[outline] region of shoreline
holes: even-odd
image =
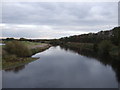
[[[30,57],[17,57],[16,59],[18,59],[16,61],[9,61],[9,62],[6,62],[4,59],[1,60],[2,62],[0,62],[0,63],[2,63],[2,66],[0,66],[0,70],[5,70],[6,69],[14,68],[22,65],[25,65],[25,64],[31,63],[31,62],[36,61],[38,58],[33,58],[32,55],[36,54],[36,53],[42,52],[50,48],[51,46],[50,44],[45,44],[45,43],[43,43],[41,44],[41,43],[37,43],[37,46],[36,43],[28,42],[28,46],[29,48],[32,51],[32,53]],[[29,43],[31,43],[30,45]],[[32,45],[33,44],[33,45]],[[2,68],[1,68],[2,67]]]

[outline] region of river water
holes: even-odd
[[[0,45],[4,45],[6,44],[0,43]]]
[[[96,59],[87,57],[74,52],[69,50],[66,50],[58,46],[56,47],[52,47],[45,51],[34,55],[31,57],[40,57],[39,59],[31,63],[18,67],[3,71],[2,70],[3,76],[3,88],[118,88],[118,83],[117,79],[116,74],[112,68],[111,66],[103,64]]]

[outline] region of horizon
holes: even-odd
[[[65,37],[55,38],[28,38],[22,37],[18,38],[12,37],[0,37],[0,39],[4,39],[11,38],[18,39],[22,38],[35,40],[33,39],[39,39],[44,40],[44,39],[48,40],[53,39],[58,39],[63,38]],[[114,26],[112,29],[108,30],[103,30],[96,32],[93,33],[93,32],[86,33],[80,34],[79,35],[87,34],[92,33],[94,34],[102,31],[109,31],[115,28]],[[64,36],[67,37],[71,37],[69,36]],[[74,36],[76,35],[71,35]],[[119,27],[118,25],[117,27]]]

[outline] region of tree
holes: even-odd
[[[7,42],[8,41],[16,40],[14,38],[6,38]]]
[[[22,38],[20,38],[19,41],[26,41],[28,39]]]

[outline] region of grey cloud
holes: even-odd
[[[107,25],[102,26],[104,25],[100,26],[99,25],[97,26],[91,26],[93,27],[89,26],[59,26],[43,25],[25,25],[13,24],[15,25],[11,24],[5,24],[2,26],[0,26],[0,28],[3,27],[2,36],[5,37],[14,37],[21,38],[19,37],[32,38],[58,38],[68,36],[74,35],[78,35],[83,33],[94,32],[101,30],[106,30],[107,28],[112,29],[112,27],[114,26],[110,25],[105,26]]]
[[[90,2],[70,3],[66,2],[62,3],[44,2],[46,3],[41,2],[37,3],[33,2],[21,2],[23,3],[17,2],[4,2],[2,8],[3,9],[2,14],[2,21],[5,25],[2,31],[3,31],[2,37],[17,37],[36,38],[60,38],[60,37],[73,35],[85,33],[90,32],[97,32],[97,31],[110,29],[118,25],[118,19],[117,15],[118,11],[117,2]],[[22,28],[18,26],[22,24]],[[23,25],[28,25],[28,27],[27,27]]]
[[[117,23],[117,7],[117,3],[112,2],[102,3],[32,3],[28,2],[30,3],[4,3],[3,6],[3,23],[10,23],[27,24],[32,24],[49,25],[86,25],[105,24],[110,24]],[[100,19],[98,18],[101,17]],[[97,16],[99,17],[96,17]],[[102,18],[104,19],[101,19]]]

